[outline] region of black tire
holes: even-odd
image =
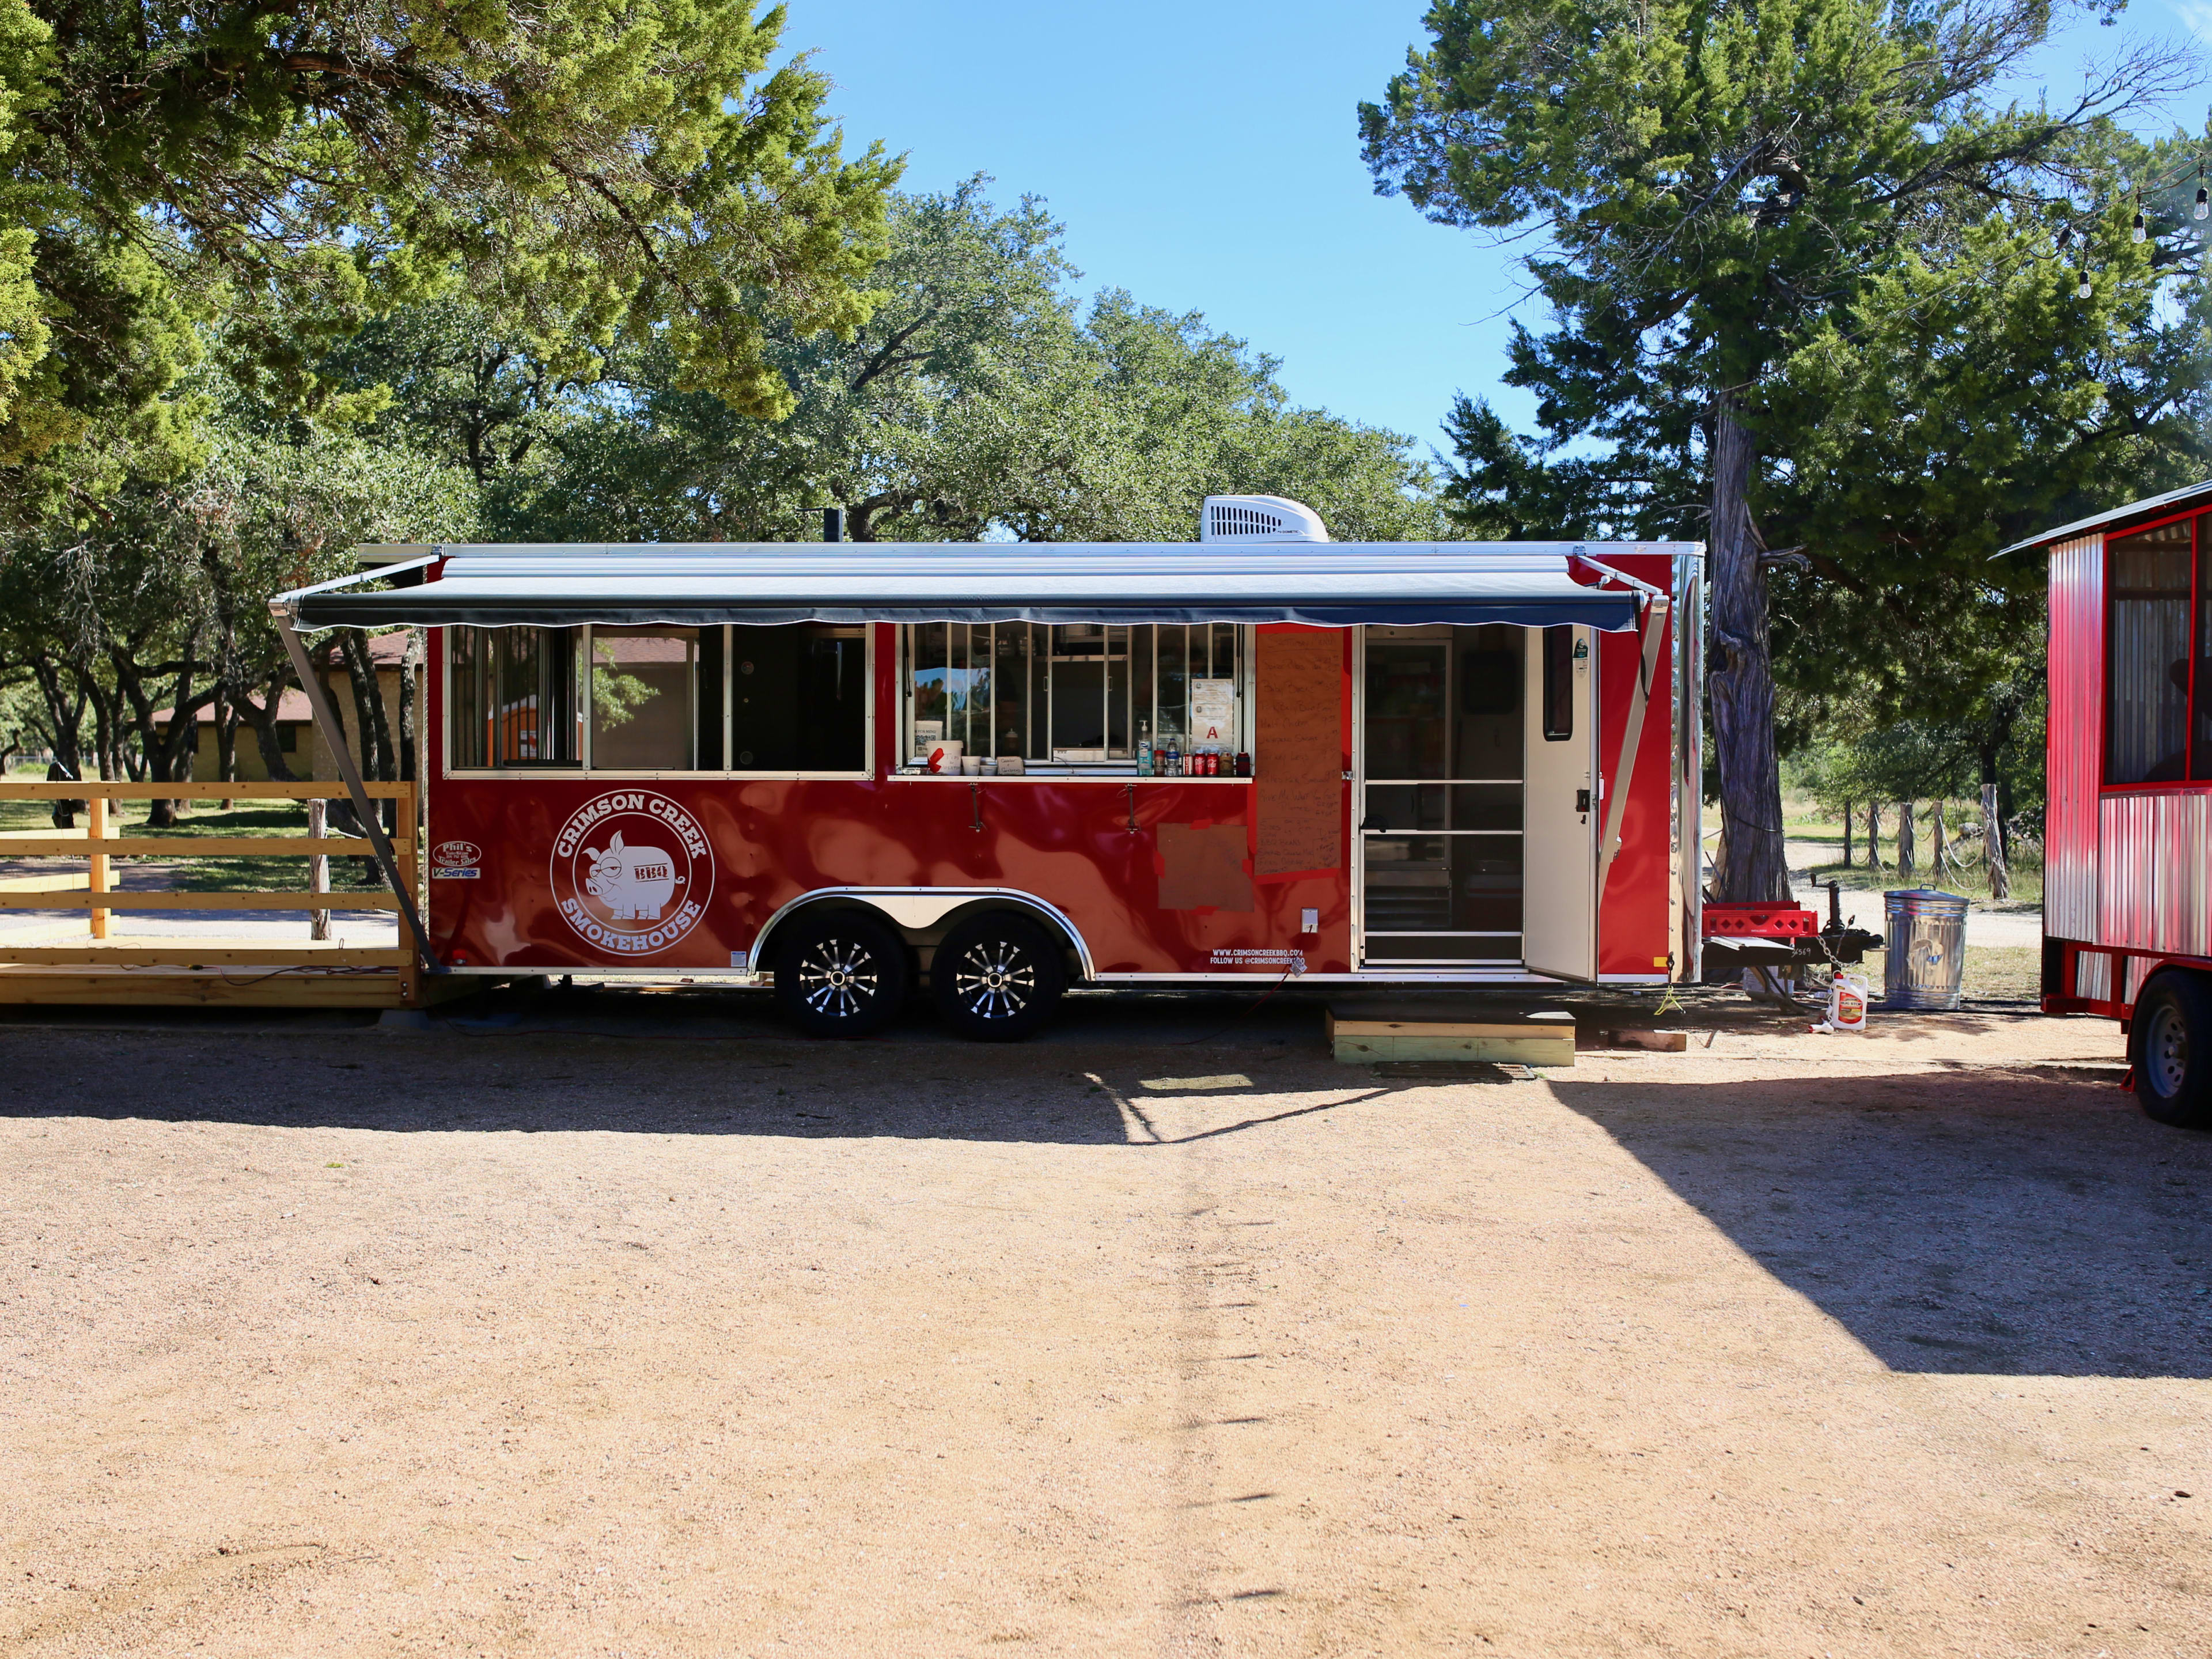
[[[795,917],[775,944],[775,995],[787,1016],[805,1034],[824,1037],[858,1037],[874,1032],[898,1013],[903,1006],[908,981],[905,945],[890,927],[860,910],[840,909]]]
[[[931,967],[931,993],[941,1021],[961,1036],[975,1041],[1004,1042],[1024,1038],[1043,1024],[1066,988],[1066,975],[1060,947],[1042,927],[1020,917],[1000,913],[985,913],[955,925],[935,951]]]
[[[2136,1095],[2147,1114],[2159,1122],[2187,1128],[2212,1128],[2212,988],[2193,973],[2170,971],[2155,975],[2140,992],[2131,1016],[2130,1052]]]

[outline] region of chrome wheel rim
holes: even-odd
[[[860,941],[831,937],[815,943],[802,956],[796,968],[803,1004],[811,1012],[831,1018],[851,1018],[865,1012],[881,991],[881,969],[872,952]]]
[[[2162,1098],[2170,1098],[2180,1093],[2187,1070],[2189,1055],[2186,1028],[2179,1011],[2169,1006],[2157,1009],[2144,1042],[2143,1064],[2154,1092]]]
[[[1037,997],[1037,969],[1030,953],[1010,939],[995,939],[981,941],[963,952],[954,966],[953,982],[955,999],[963,1012],[984,1020],[1011,1019],[1026,1011]]]

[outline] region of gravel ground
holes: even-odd
[[[1380,1075],[1328,1060],[1313,1007],[1082,1002],[1046,1040],[1010,1050],[960,1046],[921,1026],[846,1048],[788,1042],[748,999],[516,1002],[418,1034],[264,1018],[0,1026],[0,1653],[71,1655],[2199,1655],[2212,1609],[2212,1140],[2149,1124],[2119,1091],[2116,1029],[2090,1019],[1883,1018],[1871,1037],[1823,1037],[1708,1000],[1687,1054],[1595,1052],[1533,1082]]]

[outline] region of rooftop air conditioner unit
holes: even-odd
[[[1253,541],[1321,543],[1330,539],[1319,515],[1305,506],[1288,499],[1267,495],[1207,496],[1201,506],[1200,541]]]

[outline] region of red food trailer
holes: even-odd
[[[1284,980],[1533,989],[1570,982],[1657,988],[1698,971],[1698,544],[1339,544],[1297,503],[1261,496],[1208,499],[1195,544],[473,545],[377,550],[374,568],[271,601],[286,636],[336,625],[428,628],[427,917],[407,916],[431,973],[641,975],[769,984],[800,1027],[825,1036],[866,1032],[924,984],[946,1021],[977,1038],[1030,1030],[1065,986],[1255,985]]]
[[[2212,1127],[2212,573],[2206,569],[2211,481],[2050,530],[2004,551],[2049,548],[2049,708],[2041,1004],[2048,1013],[2088,1012],[2121,1020],[2128,1030],[2133,1086],[2149,1115],[2164,1121]]]

